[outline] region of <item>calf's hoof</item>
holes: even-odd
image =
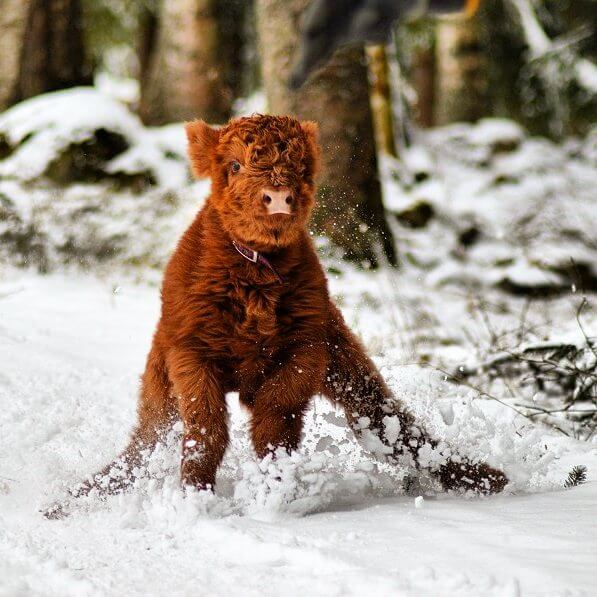
[[[508,479],[504,473],[484,463],[475,464],[464,461],[460,462],[450,461],[440,467],[438,475],[443,487],[446,491],[450,490],[463,492],[472,491],[479,494],[485,495],[489,495],[501,492],[508,483]]]

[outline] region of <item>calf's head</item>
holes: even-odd
[[[199,120],[186,124],[190,161],[194,173],[198,178],[212,177],[212,203],[218,212],[223,226],[233,239],[261,250],[271,250],[294,243],[307,224],[314,202],[315,180],[319,159],[316,122],[302,122],[287,116],[254,115],[232,120],[225,127],[216,129]]]

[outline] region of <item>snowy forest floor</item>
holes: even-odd
[[[247,438],[246,417],[233,394],[229,398],[233,429],[232,442],[219,475],[217,496],[182,496],[178,483],[179,429],[147,460],[148,473],[127,495],[81,501],[66,520],[48,521],[39,512],[120,452],[134,423],[138,381],[158,314],[160,272],[167,255],[207,193],[206,183],[188,183],[181,126],[145,129],[126,109],[92,89],[81,89],[36,98],[0,115],[0,256],[6,263],[0,273],[0,595],[405,595],[596,596],[597,536],[597,435],[590,436],[570,414],[555,413],[546,425],[532,415],[536,406],[557,410],[564,396],[539,390],[523,378],[474,380],[481,388],[453,384],[444,374],[529,345],[550,342],[577,344],[597,334],[597,263],[595,189],[597,185],[597,134],[561,145],[527,137],[513,122],[493,121],[449,127],[429,133],[397,162],[383,160],[385,199],[402,257],[400,270],[361,271],[341,261],[318,239],[332,294],[352,328],[358,332],[393,390],[438,437],[505,470],[511,482],[503,496],[473,499],[436,493],[423,475],[374,462],[349,433],[342,414],[318,399],[309,413],[301,453],[273,464],[256,462]],[[575,464],[588,467],[587,483],[564,490],[565,479]],[[587,299],[580,326],[576,316],[584,295]]]
[[[447,385],[430,370],[398,364],[390,351],[378,361],[396,392],[445,437],[476,451],[486,451],[493,463],[504,466],[514,483],[507,495],[484,500],[442,495],[426,496],[422,503],[404,492],[400,475],[374,464],[349,435],[340,415],[319,401],[310,414],[303,455],[284,465],[283,483],[271,482],[273,472],[259,470],[247,441],[244,416],[234,396],[230,398],[234,426],[233,443],[220,476],[217,498],[183,499],[178,488],[176,440],[153,459],[157,478],[123,496],[85,504],[64,521],[47,521],[38,511],[64,493],[64,489],[110,460],[125,443],[135,417],[136,374],[140,374],[159,306],[157,287],[125,283],[115,292],[114,282],[81,275],[21,276],[1,285],[0,388],[0,595],[300,595],[595,595],[597,467],[597,448],[535,425],[502,406],[475,399]],[[589,466],[589,482],[567,491],[561,487],[571,466],[581,463]],[[377,274],[367,274],[372,292]]]

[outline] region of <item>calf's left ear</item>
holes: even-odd
[[[195,120],[186,124],[185,127],[188,143],[188,153],[191,164],[192,171],[197,178],[205,178],[211,176],[211,169],[212,159],[219,140],[220,133],[218,129],[214,129],[202,120]]]
[[[313,121],[301,121],[301,127],[306,136],[309,147],[309,168],[311,172],[311,176],[314,178],[319,171],[320,165],[320,154],[321,152],[318,139],[319,139],[319,127],[317,123]]]

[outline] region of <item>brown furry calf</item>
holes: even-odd
[[[288,117],[255,116],[233,120],[224,128],[215,130],[200,120],[187,125],[189,152],[195,176],[212,178],[212,194],[179,243],[166,269],[162,292],[162,312],[142,379],[137,426],[132,441],[120,460],[122,475],[117,479],[112,465],[83,485],[77,493],[117,491],[129,482],[141,449],[154,446],[160,435],[178,416],[183,420],[182,484],[200,489],[214,488],[217,470],[229,441],[226,392],[236,391],[251,414],[251,438],[258,457],[282,447],[291,452],[299,446],[303,416],[314,395],[321,394],[343,407],[355,435],[391,459],[402,457],[418,462],[419,449],[423,444],[438,445],[395,398],[329,298],[326,280],[306,228],[314,202],[314,180],[318,166],[317,125]],[[482,463],[476,464],[464,458],[454,458],[432,467],[446,489],[470,489],[483,493],[501,491],[507,482],[506,476]]]

